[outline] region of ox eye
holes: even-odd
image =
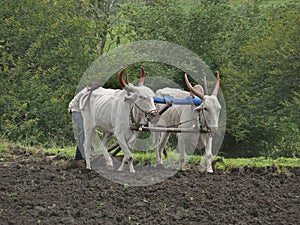
[[[209,111],[208,110],[205,106],[204,109],[205,111]]]

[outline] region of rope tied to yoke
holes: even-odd
[[[196,116],[195,118],[193,118],[189,120],[181,122],[177,123],[179,124],[174,124],[166,127],[168,128],[177,127],[181,125],[195,120],[196,118],[197,120]]]
[[[142,112],[147,120],[147,121],[151,121],[152,119],[153,118],[158,115],[158,113],[157,109],[153,110],[152,110],[148,112],[145,110],[144,110],[139,106],[135,103],[134,104],[131,108],[130,113],[130,118],[132,125],[140,127],[142,126],[146,126],[148,124],[139,124],[139,123],[135,121],[133,113],[134,106],[135,107]]]

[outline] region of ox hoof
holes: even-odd
[[[207,169],[207,173],[213,173],[213,170],[211,169]]]
[[[113,169],[113,166],[111,165],[106,165],[106,169],[110,171],[114,170]]]
[[[199,171],[203,173],[204,172],[206,171],[206,167],[202,165],[201,164],[198,168]]]
[[[110,160],[106,162],[106,167],[108,168],[109,167],[113,168],[113,164],[112,160]]]
[[[182,163],[184,164],[180,164],[178,168],[178,170],[182,171],[186,171],[186,164]]]
[[[165,169],[165,166],[164,165],[159,163],[160,164],[156,164],[155,167],[157,169]]]
[[[135,174],[135,170],[131,170],[130,172],[131,174]]]
[[[121,167],[116,171],[123,172],[125,170],[123,169],[125,168]]]

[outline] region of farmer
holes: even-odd
[[[78,129],[77,132],[77,144],[75,156],[74,160],[80,160],[84,159],[84,148],[83,146],[85,137],[84,136],[84,128],[83,119],[81,114],[81,110],[79,106],[80,98],[81,100],[82,96],[89,92],[91,93],[91,92],[100,87],[100,85],[96,83],[93,84],[84,88],[79,92],[76,94],[74,98],[70,101],[68,109],[72,117],[73,122],[75,123]],[[93,145],[92,147],[92,153],[93,151]]]

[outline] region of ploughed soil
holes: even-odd
[[[144,186],[133,186],[113,182],[93,171],[89,171],[69,163],[64,163],[59,156],[46,155],[42,150],[36,153],[19,147],[8,147],[7,151],[0,155],[0,224],[100,224],[213,224],[296,224],[300,224],[300,168],[289,168],[281,169],[276,167],[264,168],[240,168],[225,172],[217,170],[212,174],[201,173],[194,166],[184,171],[180,171],[163,181],[156,184]],[[136,176],[142,172],[137,169]]]

